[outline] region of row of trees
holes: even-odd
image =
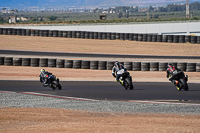
[[[158,12],[171,12],[186,11],[186,4],[181,5],[179,4],[170,4],[165,7],[159,7],[157,8],[150,6],[148,8],[144,9],[142,9],[137,6],[136,7],[130,6],[119,6],[114,8],[110,8],[105,11],[108,11],[108,13],[114,13],[112,12],[119,13],[130,13],[145,12],[155,12],[153,11]],[[199,2],[195,2],[195,3],[190,4],[190,10],[200,10],[200,4]],[[101,10],[103,9],[98,9],[98,8],[94,10],[96,12],[97,10]]]

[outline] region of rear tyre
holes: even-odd
[[[185,80],[183,78],[181,79],[180,80],[180,85],[181,89],[185,89],[183,90],[188,91],[188,86]]]
[[[125,80],[126,84],[125,82],[125,88],[128,89],[133,90],[133,85],[130,79],[128,78],[126,78]]]

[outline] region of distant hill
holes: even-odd
[[[75,7],[95,7],[93,8],[100,7],[104,7],[123,6],[141,6],[145,4],[146,5],[153,5],[151,4],[158,5],[165,5],[175,3],[186,3],[186,0],[0,0],[0,5],[1,9],[3,7],[19,8],[36,7],[46,7],[44,8],[51,7],[56,7],[65,8],[74,6]],[[189,3],[197,2],[195,1],[200,2],[200,0],[189,0],[191,2]]]

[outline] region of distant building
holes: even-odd
[[[17,21],[17,20],[16,16],[10,16],[9,23],[16,23]]]

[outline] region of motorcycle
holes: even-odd
[[[132,83],[132,77],[131,77],[129,72],[125,71],[124,70],[123,68],[121,71],[120,69],[121,73],[119,80],[123,82],[123,85],[120,81],[120,84],[127,90],[128,89],[133,90],[134,88],[133,84]]]
[[[183,73],[185,72],[179,71],[175,70],[177,71],[174,72],[173,79],[178,81],[178,85],[176,85],[176,87],[180,92],[183,88],[183,90],[188,91],[189,88],[187,83],[188,79],[188,76]],[[170,77],[173,75],[169,75]]]
[[[58,90],[62,89],[62,87],[59,82],[59,78],[55,78],[57,77],[54,75],[46,75],[47,78],[48,76],[48,81],[46,81],[50,83],[49,87],[53,89],[53,90],[58,89]],[[41,80],[39,81],[44,82],[44,79],[42,78],[39,79]]]

